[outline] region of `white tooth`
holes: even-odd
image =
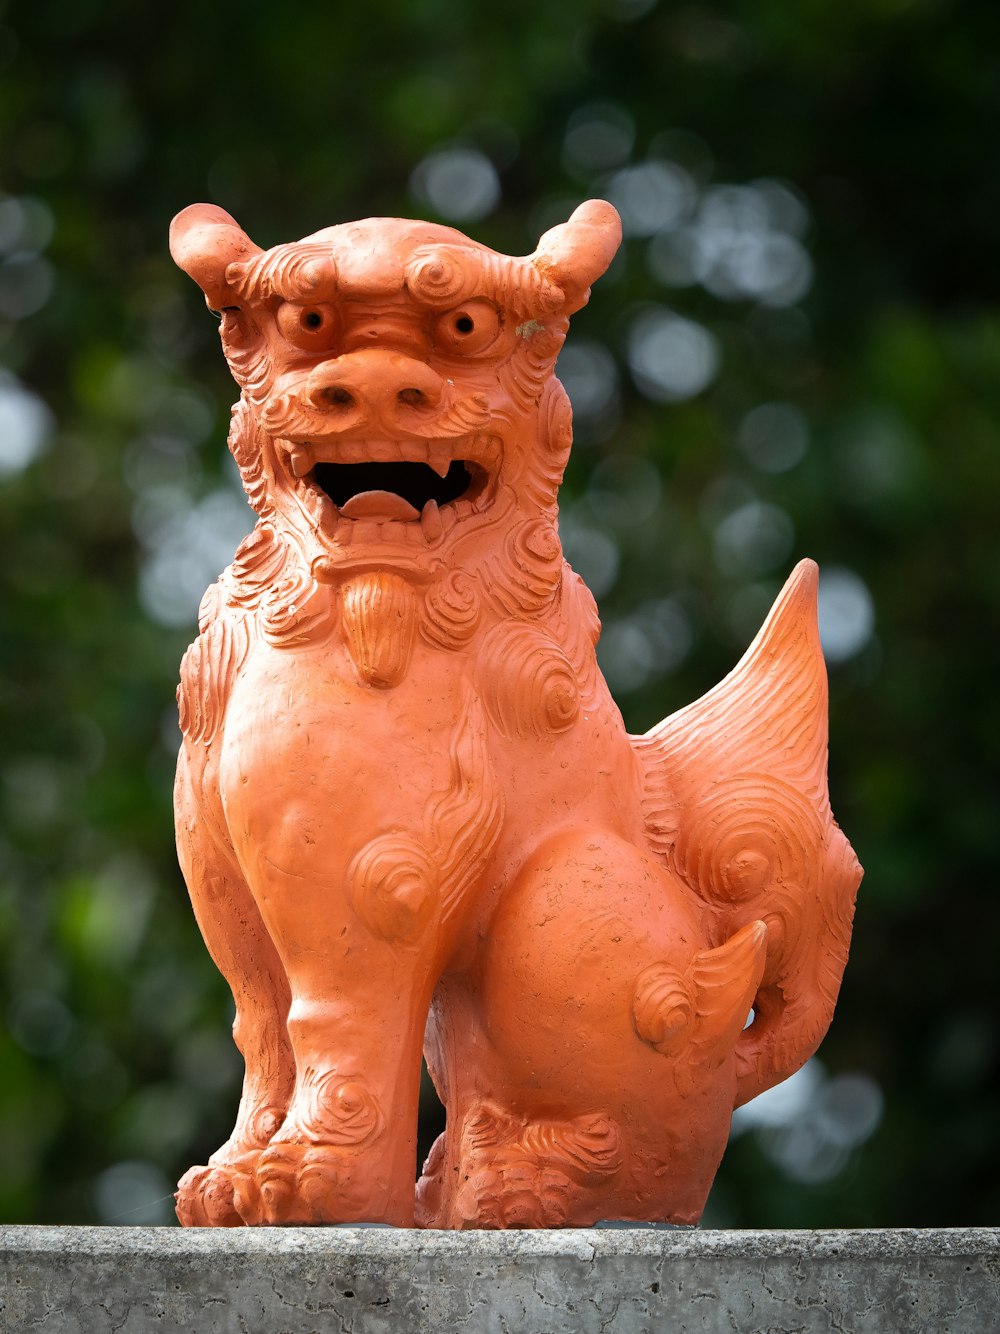
[[[435,500],[430,499],[425,504],[421,513],[420,522],[421,528],[427,541],[431,543],[435,542],[443,535],[444,529],[440,514],[439,508]]]
[[[311,469],[313,461],[310,455],[306,450],[296,449],[289,454],[291,472],[296,477],[301,477],[307,474]]]
[[[307,487],[300,493],[302,501],[307,511],[316,522],[322,522],[324,516],[327,509],[328,503],[326,496],[311,487]]]
[[[443,479],[447,474],[452,460],[450,446],[445,442],[434,442],[427,445],[428,453],[427,460],[430,467]]]

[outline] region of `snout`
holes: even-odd
[[[374,419],[387,423],[405,424],[407,419],[437,408],[442,398],[444,383],[440,376],[428,366],[402,353],[380,349],[362,349],[322,363],[309,374],[305,387],[305,397],[311,407],[335,419],[339,428],[346,428],[356,420]]]

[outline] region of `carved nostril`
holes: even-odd
[[[318,396],[323,402],[330,406],[344,408],[353,406],[355,401],[351,392],[342,386],[327,386],[321,390]]]
[[[397,402],[402,405],[417,407],[424,405],[427,400],[426,394],[418,388],[414,387],[410,387],[400,390],[397,394]]]

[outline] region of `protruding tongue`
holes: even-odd
[[[384,490],[370,490],[352,496],[340,508],[340,513],[350,519],[369,519],[407,521],[419,519],[419,511],[401,496]]]

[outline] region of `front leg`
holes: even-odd
[[[257,1159],[285,1117],[294,1081],[294,1066],[286,1026],[290,997],[286,975],[226,837],[214,774],[214,757],[200,748],[192,757],[185,746],[180,755],[175,790],[178,856],[201,931],[212,958],[230,986],[235,1005],[234,1038],[245,1062],[243,1089],[235,1125],[227,1141],[211,1155],[207,1164],[191,1167],[179,1183],[176,1201],[178,1217],[184,1226],[239,1226],[242,1220],[234,1205],[235,1181],[255,1170]]]
[[[503,807],[487,759],[483,730],[462,716],[447,750],[412,753],[377,781],[364,772],[369,748],[341,749],[334,765],[317,767],[305,793],[295,765],[274,769],[278,779],[265,791],[243,782],[237,769],[227,810],[254,892],[289,977],[292,1000],[288,1023],[297,1081],[286,1120],[259,1161],[255,1175],[238,1184],[236,1208],[249,1223],[301,1224],[366,1221],[411,1226],[413,1219],[418,1097],[422,1042],[431,996],[477,893],[499,835]],[[330,800],[318,800],[317,792],[338,794],[340,809],[334,819]]]
[[[330,862],[330,882],[269,866],[264,904],[290,979],[293,998],[287,1024],[296,1066],[296,1085],[286,1119],[257,1163],[255,1173],[237,1183],[237,1208],[246,1222],[256,1224],[311,1224],[366,1221],[412,1226],[421,1047],[430,998],[442,965],[441,872],[415,840],[394,836],[375,839],[342,869]],[[392,842],[396,857],[383,862],[387,842]]]

